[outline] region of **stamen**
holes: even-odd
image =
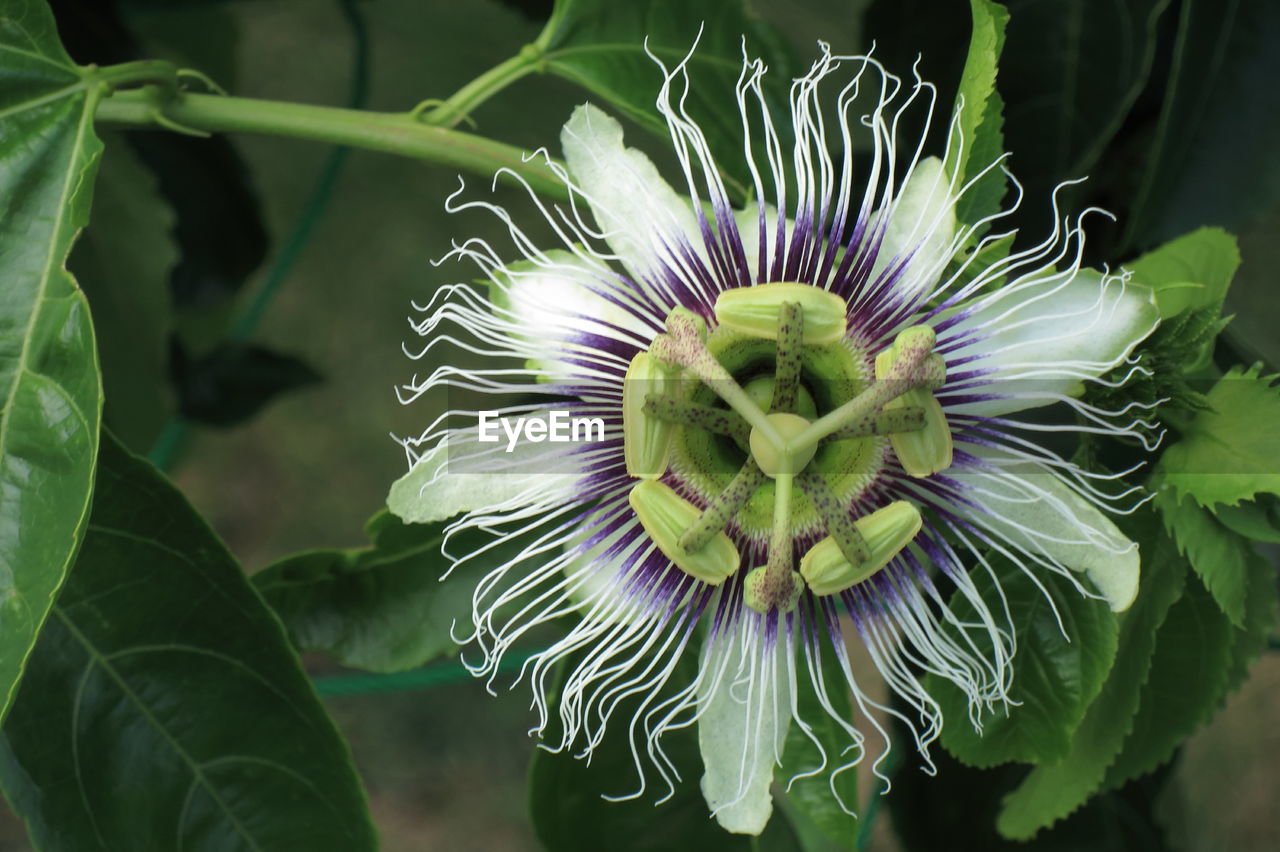
[[[696,522],[701,514],[698,508],[682,498],[666,485],[655,480],[643,480],[632,489],[628,496],[628,501],[646,531],[662,553],[683,572],[711,585],[718,585],[737,571],[741,561],[738,552],[730,539],[722,532],[715,534],[698,551],[689,551],[680,545],[681,535]]]
[[[685,308],[677,308],[668,317],[666,322],[668,333],[656,337],[649,350],[650,354],[663,361],[682,366],[716,393],[753,427],[760,430],[766,439],[781,449],[784,443],[772,425],[766,419],[765,414],[714,356],[706,346],[706,328],[701,319]]]
[[[909,433],[890,434],[890,440],[896,454],[905,471],[913,477],[925,477],[949,468],[953,460],[953,448],[951,432],[942,408],[932,392],[945,382],[945,364],[938,364],[942,357],[934,353],[925,360],[924,385],[907,391],[884,406],[886,413],[911,407],[921,409],[925,421],[919,430]],[[894,346],[878,355],[875,362],[876,378],[886,378],[892,373],[898,355],[896,342]]]
[[[646,479],[656,479],[666,472],[670,450],[673,424],[649,414],[644,402],[653,390],[662,394],[670,380],[668,368],[646,353],[640,353],[633,358],[624,377],[622,403],[625,466],[629,475]]]
[[[867,437],[875,435],[884,436],[916,431],[924,427],[926,419],[925,412],[922,408],[908,407],[895,407],[896,400],[886,405],[885,409],[869,423],[865,420],[853,422],[830,433],[823,441],[844,440]]]
[[[745,446],[751,430],[745,419],[735,411],[720,409],[670,397],[650,394],[642,407],[645,413],[671,423],[734,438]]]
[[[916,326],[903,330],[887,354],[885,371],[882,376],[878,369],[876,381],[857,396],[812,423],[805,431],[794,438],[787,449],[793,451],[814,446],[824,438],[849,424],[873,424],[880,410],[888,403],[909,390],[922,387],[933,390],[945,381],[945,363],[941,357],[930,352],[936,337],[929,326]]]
[[[836,543],[847,561],[856,566],[862,565],[871,559],[870,547],[849,514],[848,507],[837,500],[825,478],[813,471],[807,471],[798,476],[798,483],[823,520],[828,534]]]
[[[782,614],[794,609],[804,589],[804,581],[792,568],[791,502],[794,474],[787,473],[776,476],[773,526],[769,542],[767,566],[758,567],[749,572],[744,581],[744,600],[749,607],[763,614],[775,608]]]
[[[830,536],[817,543],[801,558],[800,573],[810,590],[817,596],[836,594],[868,579],[881,569],[910,543],[922,527],[922,518],[917,508],[909,502],[899,500],[855,521],[858,531],[866,541],[871,553],[870,558],[860,564],[851,563],[844,555],[838,542]]]
[[[833,343],[845,337],[847,328],[846,319],[848,308],[844,300],[835,294],[811,285],[791,282],[774,282],[753,286],[730,289],[719,293],[714,309],[718,321],[724,326],[756,337],[778,340],[781,329],[779,309],[786,303],[791,302],[799,305],[805,317],[802,341],[809,344]]]
[[[707,507],[693,524],[680,536],[679,545],[687,552],[696,552],[706,545],[716,534],[724,529],[767,478],[753,459],[749,458],[726,488],[710,501]]]
[[[802,361],[802,342],[805,329],[805,318],[801,305],[796,302],[785,302],[779,307],[778,326],[778,336],[775,367],[775,380],[770,408],[770,412],[796,413]]]

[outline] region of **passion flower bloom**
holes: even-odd
[[[762,92],[762,65],[747,62],[737,89],[753,202],[734,208],[701,128],[683,111],[684,68],[667,72],[659,103],[682,174],[674,188],[643,153],[624,145],[620,123],[590,104],[577,108],[562,131],[563,167],[548,157],[572,200],[553,206],[530,194],[530,220],[485,201],[450,200],[451,210],[485,209],[506,225],[513,247],[504,254],[480,239],[456,243],[452,255],[476,263],[487,282],[442,288],[410,323],[427,342],[410,355],[457,360],[404,387],[405,401],[448,387],[454,405],[419,437],[403,441],[413,467],[391,490],[391,509],[410,522],[451,521],[445,547],[456,565],[500,562],[474,588],[470,667],[492,678],[506,653],[538,625],[572,615],[567,634],[523,665],[549,746],[588,755],[606,733],[630,738],[642,792],[654,772],[671,786],[674,769],[662,752],[663,733],[696,724],[705,770],[701,788],[714,815],[727,830],[759,834],[771,814],[770,785],[792,724],[820,746],[796,696],[809,689],[849,742],[806,773],[843,771],[864,757],[868,729],[890,744],[872,711],[902,715],[924,759],[945,720],[921,682],[927,672],[955,682],[971,702],[968,723],[1007,699],[1015,642],[1008,612],[979,596],[972,575],[992,570],[993,554],[1037,578],[1055,572],[1121,611],[1137,593],[1139,553],[1106,515],[1123,495],[1031,440],[1049,428],[1141,436],[1146,424],[1083,402],[1082,387],[1121,366],[1158,321],[1149,292],[1116,275],[1081,268],[1081,222],[1065,220],[1040,244],[1002,257],[998,215],[969,227],[957,223],[957,206],[970,190],[948,167],[965,143],[954,120],[944,159],[923,157],[921,141],[898,138],[899,118],[909,108],[933,111],[934,89],[919,80],[905,85],[870,59],[825,53],[789,96],[790,151]],[[906,713],[876,705],[846,652],[846,640],[860,644]],[[592,440],[553,442],[552,413],[597,427]],[[1013,415],[1052,403],[1084,426],[1021,422]],[[467,553],[448,546],[468,529],[487,535]],[[977,614],[960,620],[946,602],[957,591]],[[676,678],[677,663],[696,655],[696,675]],[[549,235],[542,246],[521,221]],[[460,405],[461,393],[492,404]]]

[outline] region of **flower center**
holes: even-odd
[[[791,610],[807,585],[814,594],[834,594],[871,576],[908,545],[922,524],[913,505],[901,500],[858,519],[850,509],[882,470],[890,445],[909,474],[923,477],[950,466],[951,440],[945,417],[932,393],[945,379],[945,363],[933,350],[934,332],[924,325],[906,329],[876,359],[850,342],[845,330],[846,304],[834,294],[801,283],[774,283],[723,292],[715,307],[717,327],[711,334],[701,318],[679,307],[667,319],[667,331],[631,363],[622,391],[627,471],[645,480],[629,498],[648,534],[679,569],[717,585],[738,570],[740,556],[725,532],[730,528],[768,542],[768,563],[748,571],[744,586],[746,603],[761,612]],[[794,566],[796,536],[822,529],[827,535]],[[657,480],[670,470],[706,507],[700,509]]]

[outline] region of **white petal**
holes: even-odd
[[[583,613],[592,612],[592,607],[603,601],[612,602],[612,606],[594,613],[594,617],[606,623],[624,622],[635,625],[646,615],[644,607],[624,601],[624,569],[628,554],[649,546],[643,538],[622,553],[610,552],[629,532],[629,526],[623,525],[589,548],[578,552],[586,540],[597,531],[601,519],[594,519],[583,523],[583,534],[577,541],[565,543],[565,550],[570,557],[563,567],[564,574],[574,585],[568,592],[572,599],[581,604]]]
[[[963,512],[974,522],[1030,554],[1038,555],[1073,571],[1084,573],[1115,612],[1126,610],[1136,596],[1139,580],[1140,558],[1137,544],[1129,540],[1102,511],[1077,493],[1055,474],[1028,470],[1025,465],[1020,472],[1010,471],[963,473],[956,477],[968,490],[968,497],[982,508]]]
[[[705,770],[700,787],[719,824],[728,832],[757,835],[762,832],[772,813],[770,784],[790,726],[795,690],[794,673],[781,636],[771,652],[763,649],[763,639],[754,633],[745,637],[736,634],[717,640],[710,656],[713,665],[725,664],[722,676],[699,682],[699,701],[706,707],[698,722],[699,744]]]
[[[610,272],[564,249],[545,252],[545,262],[522,261],[495,272],[493,276],[493,301],[503,317],[515,327],[515,333],[532,354],[530,366],[545,373],[552,381],[568,381],[580,375],[583,368],[570,365],[563,356],[574,351],[573,339],[584,334],[596,334],[612,338],[620,337],[642,344],[652,341],[658,329],[604,294],[612,289],[606,278]]]
[[[982,357],[963,366],[965,370],[994,370],[992,392],[1011,394],[1010,398],[984,401],[959,407],[962,412],[992,416],[1053,403],[1060,395],[1075,396],[1081,392],[1084,380],[1102,375],[1125,361],[1136,345],[1156,328],[1160,318],[1150,288],[1126,282],[1121,277],[1084,269],[1067,280],[1051,281],[1028,287],[1010,287],[987,300],[964,324],[965,328],[983,327],[991,336],[948,354],[948,361],[981,353]]]
[[[623,131],[618,121],[590,104],[577,107],[561,133],[562,147],[571,176],[589,200],[597,222],[611,249],[636,278],[653,271],[660,262],[677,269],[682,262],[672,256],[670,250],[679,241],[687,241],[700,256],[703,243],[697,219],[689,201],[677,194],[662,177],[646,155],[623,145]]]
[[[955,202],[942,161],[936,157],[929,157],[918,162],[894,201],[871,275],[872,282],[897,258],[915,251],[903,274],[903,280],[908,286],[924,287],[937,280],[950,257],[950,246],[956,230]],[[871,221],[876,224],[884,215],[883,207],[874,214]]]
[[[505,452],[505,437],[497,444],[475,445],[475,430],[459,431],[454,442],[455,451],[450,453],[448,440],[444,440],[420,457],[409,472],[392,484],[386,504],[392,513],[409,523],[432,523],[446,520],[464,512],[490,511],[499,512],[537,504],[553,504],[570,500],[580,479],[580,473],[566,469],[573,461],[565,457],[563,448],[552,445],[518,442],[510,453]]]

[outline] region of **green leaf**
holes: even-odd
[[[1059,763],[1037,766],[1005,800],[996,825],[1001,834],[1012,839],[1026,839],[1076,810],[1102,785],[1108,768],[1119,754],[1137,713],[1141,688],[1151,667],[1157,632],[1174,601],[1181,595],[1187,569],[1151,512],[1145,512],[1133,522],[1142,525],[1141,535],[1134,536],[1139,542],[1143,556],[1141,586],[1134,605],[1120,616],[1118,650],[1115,662],[1097,698],[1089,706],[1072,739],[1071,750]]]
[[[254,575],[253,582],[285,624],[295,648],[305,651],[324,651],[346,666],[384,672],[408,669],[458,649],[450,634],[455,621],[465,628],[470,624],[472,592],[488,566],[474,559],[442,579],[450,564],[441,552],[445,524],[405,524],[385,510],[366,525],[374,545],[365,549],[312,551],[287,558]],[[464,534],[450,540],[450,551],[458,553],[473,551],[482,543],[481,534]],[[500,561],[509,548],[501,548],[492,557]]]
[[[1012,153],[1011,166],[1025,191],[1024,217],[1051,227],[1047,199],[1061,181],[1089,176],[1109,143],[1114,139],[1149,78],[1158,40],[1158,23],[1171,0],[1008,0],[1008,37],[1000,65],[1000,90],[1008,105],[1005,111],[1005,147]]]
[[[809,735],[794,721],[788,732],[781,765],[774,775],[784,792],[781,797],[783,808],[796,826],[805,849],[855,850],[860,826],[859,820],[840,807],[840,800],[851,810],[858,808],[858,782],[856,766],[831,775],[844,759],[844,749],[849,745],[849,734],[826,711],[802,659],[797,661],[797,715],[810,727]],[[820,664],[828,704],[845,721],[853,719],[852,697],[846,685],[846,677],[829,642],[821,638]],[[803,842],[810,825],[818,836],[809,842]],[[821,766],[821,771],[810,775]]]
[[[1259,365],[1247,370],[1234,368],[1216,384],[1208,394],[1207,401],[1212,410],[1199,413],[1178,442],[1167,449],[1159,462],[1164,481],[1182,496],[1190,495],[1204,507],[1222,504],[1234,505],[1261,493],[1280,494],[1280,433],[1273,426],[1280,421],[1280,393],[1271,385],[1275,377],[1262,377]]]
[[[1231,663],[1227,676],[1227,692],[1234,691],[1244,683],[1250,666],[1268,646],[1269,640],[1276,626],[1278,593],[1275,569],[1269,560],[1253,552],[1249,559],[1248,595],[1245,621],[1242,629],[1237,629],[1231,651]]]
[[[1139,161],[1144,166],[1141,184],[1128,217],[1125,242],[1131,246],[1152,245],[1207,223],[1238,231],[1280,202],[1280,160],[1273,155],[1280,143],[1280,93],[1272,83],[1280,74],[1280,52],[1271,48],[1280,33],[1280,6],[1272,0],[1185,0],[1180,5],[1180,18],[1154,139]]]
[[[90,302],[102,365],[106,424],[125,445],[138,452],[148,450],[175,409],[175,400],[169,386],[168,351],[172,326],[168,276],[179,258],[172,232],[175,222],[173,213],[159,193],[155,178],[136,156],[123,136],[108,137],[94,194],[92,222],[75,246],[69,264]]]
[[[1179,500],[1170,490],[1164,489],[1157,494],[1154,504],[1163,516],[1165,527],[1221,609],[1235,626],[1243,626],[1248,588],[1247,562],[1251,553],[1247,542],[1218,522],[1212,513],[1198,506],[1190,499]]]
[[[23,668],[76,551],[88,513],[101,415],[101,383],[87,301],[63,266],[77,231],[87,219],[100,144],[91,127],[96,91],[59,45],[52,17],[43,2],[12,1],[0,17],[0,261],[0,481],[0,720],[7,710]]]
[[[946,166],[960,186],[973,179],[1003,154],[1002,121],[1003,100],[996,88],[997,66],[1004,43],[1009,13],[993,0],[970,0],[973,22],[969,50],[957,95],[959,142],[952,140]],[[1006,188],[1004,174],[998,167],[990,169],[960,200],[955,211],[960,224],[973,224],[999,211]]]
[[[171,852],[175,849],[357,852],[376,848],[362,793],[344,744],[286,644],[284,633],[229,553],[178,492],[158,471],[104,435],[93,511],[83,547],[39,642],[0,741],[0,783],[8,800],[28,825],[34,845],[45,852]]]
[[[981,567],[972,573],[978,593],[994,613],[1003,611],[1001,593],[1007,602],[1017,643],[1010,698],[1019,705],[982,713],[980,734],[970,722],[968,698],[953,682],[931,674],[926,690],[940,702],[945,721],[941,742],[960,761],[982,768],[1009,762],[1050,763],[1061,759],[1071,751],[1072,736],[1099,691],[1116,656],[1118,636],[1116,617],[1103,602],[1085,597],[1066,579],[1050,574],[1036,576],[1050,597],[1021,568],[1003,561],[996,563],[999,584]],[[962,623],[979,624],[974,606],[959,592],[954,594],[949,606]],[[981,657],[995,658],[989,637],[970,632]]]
[[[762,58],[770,69],[764,80],[776,126],[785,137],[791,126],[786,116],[791,60],[783,39],[766,24],[747,11],[742,0],[570,0],[557,0],[553,13],[536,44],[542,52],[542,66],[588,90],[648,130],[666,138],[667,126],[653,106],[662,81],[660,69],[645,52],[645,46],[671,70],[690,54],[701,28],[703,34],[687,64],[691,83],[685,106],[703,131],[731,193],[739,202],[747,198],[753,184],[742,153],[741,119],[734,93],[743,62],[743,37],[749,54]],[[757,154],[757,163],[768,162]]]
[[[1241,259],[1236,237],[1219,228],[1201,228],[1171,241],[1127,264],[1133,275],[1133,281],[1150,286],[1155,292],[1157,305],[1162,319],[1168,319],[1188,310],[1210,307],[1220,310]]]
[[[628,724],[640,701],[637,695],[620,700],[604,738],[595,748],[589,761],[566,754],[535,749],[529,771],[530,812],[536,836],[547,849],[557,852],[659,852],[688,849],[700,852],[746,852],[756,847],[748,837],[726,833],[713,819],[698,784],[702,773],[695,726],[671,732],[662,739],[663,750],[680,776],[669,798],[655,805],[669,791],[651,765],[646,766],[648,784],[638,797],[614,802],[605,800],[602,795],[619,796],[638,791],[640,784],[628,734],[643,738],[643,730],[628,731]],[[760,849],[797,849],[786,820],[776,813],[758,842]],[[694,654],[686,654],[667,682],[671,685],[688,683],[696,675]],[[643,739],[635,747],[646,762]]]
[[[1133,778],[1151,771],[1169,759],[1181,741],[1211,717],[1227,691],[1234,631],[1202,584],[1189,580],[1183,595],[1170,609],[1156,636],[1156,648],[1139,701],[1139,709],[1122,751],[1107,772],[1103,787],[1115,788]]]
[[[1280,500],[1273,495],[1262,494],[1255,501],[1243,501],[1235,506],[1219,505],[1214,508],[1214,514],[1217,520],[1229,529],[1247,538],[1266,543],[1280,544]]]

